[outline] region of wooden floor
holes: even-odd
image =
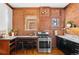
[[[56,48],[55,48],[53,49],[52,49],[51,53],[41,53],[37,51],[37,49],[25,50],[19,50],[15,52],[12,53],[12,55],[64,55],[64,53],[60,50]]]

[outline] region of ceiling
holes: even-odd
[[[43,7],[47,7],[58,8],[62,8],[66,7],[69,3],[9,3],[12,7],[16,8],[20,8],[33,7],[41,7],[39,6]]]

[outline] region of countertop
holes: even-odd
[[[22,39],[22,37],[25,38],[38,38],[38,36],[7,36],[9,37],[1,38],[0,39],[1,40],[13,40],[13,39],[21,37]]]
[[[67,40],[69,40],[76,43],[79,43],[79,36],[75,35],[66,34],[64,35],[56,35],[59,37],[63,38]]]
[[[9,37],[1,38],[0,39],[1,40],[12,40],[16,38],[15,36],[7,36]]]

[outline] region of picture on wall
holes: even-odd
[[[53,18],[52,19],[52,28],[57,28],[59,25],[59,19],[55,17]]]

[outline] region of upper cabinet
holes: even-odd
[[[0,4],[0,31],[2,31],[9,32],[12,28],[12,9],[5,4]]]

